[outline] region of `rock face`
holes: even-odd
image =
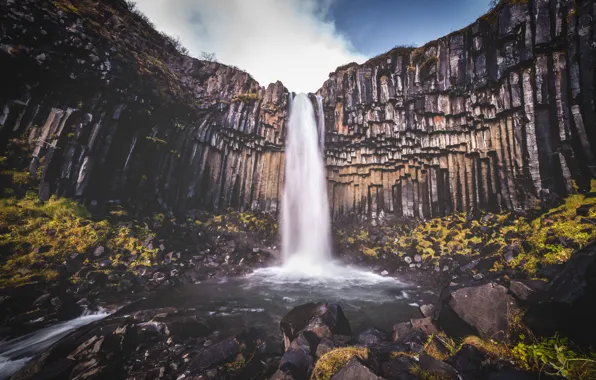
[[[59,0],[50,2],[26,1],[13,2],[1,12],[0,23],[5,26],[0,37],[0,59],[2,88],[0,92],[0,141],[22,135],[32,151],[30,173],[39,176],[42,199],[55,194],[100,201],[115,199],[138,201],[143,198],[156,201],[173,212],[201,207],[264,210],[277,211],[283,168],[283,131],[287,112],[288,92],[280,82],[262,88],[248,73],[221,64],[193,59],[178,52],[173,40],[153,30],[143,17],[131,11],[123,0],[111,0],[94,3],[77,0]]]
[[[324,98],[330,198],[335,216],[353,212],[375,216],[382,212],[404,216],[433,217],[478,208],[493,210],[528,208],[567,193],[577,183],[583,188],[595,174],[596,162],[594,157],[596,140],[594,98],[594,23],[595,5],[593,1],[540,0],[536,1],[503,1],[497,8],[468,27],[416,49],[396,48],[361,65],[350,64],[335,71],[319,92]]]
[[[391,213],[401,216],[430,217],[478,208],[493,210],[530,208],[587,185],[596,173],[594,83],[594,1],[564,0],[506,1],[470,26],[417,49],[396,48],[361,65],[350,64],[335,71],[321,89],[326,126],[326,155],[331,203],[334,215]],[[23,140],[32,156],[24,165],[39,179],[42,199],[57,194],[100,203],[116,199],[130,203],[156,202],[176,215],[198,208],[278,211],[284,164],[283,145],[289,106],[287,89],[279,82],[263,88],[245,72],[221,64],[191,59],[178,51],[175,41],[156,32],[142,16],[131,11],[123,0],[92,2],[80,0],[43,2],[23,0],[2,5],[0,44],[0,141]]]

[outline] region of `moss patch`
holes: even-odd
[[[337,348],[323,355],[317,362],[313,371],[311,379],[316,380],[328,380],[345,366],[349,360],[356,356],[363,360],[368,360],[369,351],[367,348],[355,347],[346,347],[344,348]]]
[[[122,259],[124,253],[136,253],[138,258],[133,264],[147,264],[152,261],[156,250],[150,250],[144,247],[143,242],[149,235],[150,231],[133,223],[123,224],[114,224],[108,220],[94,221],[85,207],[75,201],[63,198],[52,198],[47,202],[42,202],[34,196],[20,199],[14,198],[0,200],[0,245],[4,254],[2,258],[2,274],[0,274],[0,287],[16,286],[39,280],[51,280],[57,277],[56,267],[61,264],[72,254],[90,254],[99,244],[107,247],[113,260],[117,263]]]

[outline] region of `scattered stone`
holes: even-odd
[[[444,288],[438,307],[437,321],[443,330],[452,337],[459,338],[470,335],[478,335],[483,338],[508,341],[509,325],[509,317],[517,308],[515,301],[504,286],[492,282],[483,285],[464,287],[458,289]]]
[[[386,270],[383,270],[381,273],[382,276],[386,276],[390,273]]]
[[[351,335],[351,331],[349,323],[340,306],[336,304],[311,303],[294,307],[281,321],[280,324],[284,340],[284,344],[286,351],[290,346],[291,342],[297,337],[300,331],[312,331],[320,338],[330,337],[335,334],[340,335]]]
[[[371,346],[382,342],[387,340],[387,334],[381,331],[374,328],[370,328],[359,334],[358,339],[358,344],[365,346]]]
[[[424,305],[420,306],[420,310],[423,316],[426,317],[432,317],[434,313],[435,309],[435,306],[431,304],[426,304],[428,305]]]
[[[331,380],[356,380],[354,379],[363,380],[380,380],[381,378],[375,375],[370,369],[365,366],[359,361],[357,357],[353,357],[338,373],[331,377]]]
[[[422,257],[420,255],[416,254],[414,257],[414,261],[418,263],[420,263],[422,261]]]
[[[102,256],[105,251],[105,250],[104,246],[99,246],[94,250],[93,255],[96,257]]]
[[[235,338],[228,338],[217,344],[213,345],[198,353],[190,362],[187,369],[191,375],[197,375],[202,371],[210,367],[233,360],[240,351],[240,347]]]
[[[481,280],[485,277],[482,273],[478,273],[474,275],[473,274],[473,279],[477,281]]]
[[[411,264],[412,262],[412,258],[408,256],[404,256],[403,260],[408,264]]]

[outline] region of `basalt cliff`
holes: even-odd
[[[549,203],[579,189],[587,189],[596,172],[595,56],[596,50],[595,2],[583,0],[506,0],[470,26],[418,48],[396,48],[361,65],[349,64],[336,70],[317,93],[323,97],[329,194],[334,216],[395,214],[399,216],[427,218],[476,209],[492,211],[529,209]],[[48,2],[29,0],[7,0],[0,11],[0,132],[3,149],[19,150],[11,140],[24,141],[29,154],[8,156],[40,179],[40,197],[56,194],[83,199],[93,206],[116,200],[137,204],[151,202],[178,216],[198,208],[268,211],[274,213],[279,209],[283,180],[285,130],[289,111],[289,91],[280,82],[262,88],[248,73],[226,65],[194,59],[180,53],[174,41],[155,31],[143,16],[133,13],[124,1],[55,0]]]

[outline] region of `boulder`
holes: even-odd
[[[439,332],[438,331],[435,325],[434,325],[431,317],[427,317],[425,318],[415,319],[411,319],[411,321],[410,322],[413,330],[422,332],[425,334],[430,335],[434,333]]]
[[[301,349],[309,354],[314,355],[319,345],[320,340],[314,332],[310,331],[301,331],[295,339],[291,342],[290,347],[296,349]]]
[[[477,335],[483,338],[509,341],[509,318],[518,308],[514,298],[508,294],[508,290],[503,286],[492,282],[482,285],[463,287],[455,289],[448,287],[443,290],[438,307],[437,321],[442,330],[452,337],[459,338],[469,335]]]
[[[331,380],[356,380],[354,379],[363,380],[380,380],[381,378],[374,374],[370,369],[365,366],[359,361],[357,357],[354,357],[348,361],[348,362],[338,373],[331,377]]]
[[[420,308],[420,310],[423,316],[426,317],[431,317],[434,315],[435,309],[435,307],[436,306],[428,304],[430,305],[422,305]]]
[[[558,270],[544,292],[536,296],[541,302],[530,305],[524,317],[524,321],[537,335],[552,336],[557,332],[568,337],[575,343],[588,347],[596,341],[596,327],[593,326],[596,319],[596,305],[594,301],[596,297],[596,244],[592,244],[577,253],[563,266]]]
[[[512,294],[519,300],[526,301],[530,300],[533,295],[537,292],[542,291],[546,289],[547,283],[543,281],[537,280],[521,279],[523,280],[513,280],[510,282],[509,289]]]
[[[284,341],[284,346],[286,350],[290,347],[291,342],[296,338],[301,331],[313,331],[318,338],[330,337],[335,334],[340,335],[351,335],[351,330],[349,322],[345,316],[340,306],[336,304],[314,303],[310,303],[297,306],[282,318],[280,325]]]
[[[458,380],[459,378],[456,370],[448,364],[441,361],[435,359],[425,354],[420,354],[419,359],[419,366],[421,370],[433,374],[438,378],[443,379],[449,379]]]
[[[411,373],[411,368],[418,363],[413,357],[405,355],[400,355],[389,360],[382,365],[382,374],[386,379],[403,380],[415,380],[418,378]]]
[[[359,334],[358,339],[358,344],[365,346],[371,346],[382,342],[387,340],[387,335],[385,332],[372,328],[370,328]]]
[[[228,338],[219,343],[210,346],[202,351],[189,362],[187,369],[191,375],[196,375],[210,367],[231,361],[235,358],[240,351],[240,346],[238,342],[235,338]]]
[[[280,370],[286,373],[291,373],[294,379],[299,380],[306,380],[310,377],[314,364],[313,358],[306,352],[300,349],[289,348],[284,354],[281,359],[279,369]]]
[[[320,342],[316,349],[315,354],[317,358],[319,358],[326,353],[331,351],[332,350],[337,347],[336,346],[332,339],[327,338],[323,338]]]

